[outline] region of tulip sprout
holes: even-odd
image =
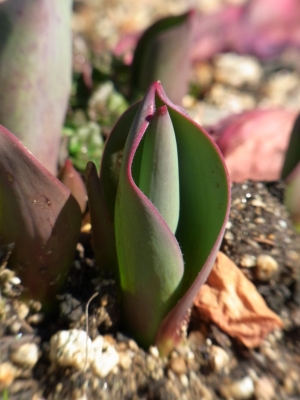
[[[221,242],[229,212],[230,187],[226,168],[220,152],[208,135],[177,106],[168,99],[159,81],[151,85],[142,102],[138,103],[125,112],[117,123],[107,141],[103,155],[99,180],[94,164],[88,163],[86,177],[93,231],[93,240],[96,257],[100,265],[114,272],[120,283],[122,293],[123,321],[127,330],[145,347],[155,343],[163,356],[168,353],[181,339],[179,331],[183,320],[199,288],[205,281],[211,269]]]

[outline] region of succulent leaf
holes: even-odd
[[[132,66],[132,85],[135,90],[145,91],[153,81],[157,80],[161,81],[169,98],[175,103],[180,104],[184,95],[187,93],[190,64],[190,52],[195,11],[190,11],[182,15],[163,18],[155,23],[146,30],[138,42],[134,55]]]
[[[99,188],[107,205],[106,212],[114,230],[120,281],[123,298],[123,316],[126,327],[144,347],[156,342],[162,355],[168,353],[180,339],[179,331],[185,315],[200,287],[204,282],[212,266],[221,242],[229,212],[230,190],[226,168],[220,152],[209,136],[177,106],[169,101],[159,81],[151,85],[142,102],[135,105],[122,116],[109,137],[104,150],[99,181]],[[121,167],[118,174],[119,178],[115,179],[111,166],[112,155],[122,151]],[[176,230],[178,214],[180,219]],[[165,205],[169,204],[170,211]]]
[[[177,148],[176,139],[172,123],[166,106],[161,106],[155,111],[148,128],[144,136],[144,143],[139,146],[142,151],[141,164],[139,167],[139,181],[135,183],[145,195],[154,205],[158,210],[174,235],[178,224],[179,216],[179,178]]]
[[[54,298],[61,285],[75,254],[75,249],[80,230],[81,220],[81,214],[78,204],[69,191],[59,180],[49,173],[19,141],[16,137],[0,125],[0,236],[4,244],[15,243],[14,249],[9,259],[9,266],[14,269],[22,281],[22,285],[26,287],[25,298],[40,300],[46,309],[52,307]]]
[[[0,123],[13,132],[50,172],[56,174],[61,132],[67,106],[71,83],[71,18],[72,0],[9,0],[0,4]]]

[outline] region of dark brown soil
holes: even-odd
[[[221,248],[243,271],[254,283],[271,309],[281,316],[285,329],[270,335],[259,348],[248,349],[236,340],[230,337],[210,322],[192,318],[186,343],[174,351],[169,358],[160,359],[151,351],[145,351],[123,333],[119,323],[119,295],[114,281],[109,277],[103,277],[94,262],[88,234],[82,235],[77,250],[76,260],[70,271],[65,289],[59,297],[59,313],[46,321],[36,323],[38,313],[32,305],[28,316],[23,321],[17,316],[18,302],[18,285],[2,297],[8,311],[0,316],[0,364],[8,359],[13,347],[26,342],[35,342],[40,348],[40,358],[33,370],[25,369],[2,396],[9,399],[124,399],[225,399],[223,388],[247,377],[257,382],[264,382],[268,392],[270,384],[274,392],[272,397],[259,397],[256,390],[249,399],[300,399],[300,385],[295,377],[300,375],[300,345],[299,273],[300,237],[294,230],[285,208],[281,203],[284,188],[282,183],[261,183],[247,182],[243,184],[234,184],[232,188],[232,205],[228,227]],[[93,340],[99,333],[107,336],[120,354],[130,350],[132,362],[129,368],[119,367],[102,380],[90,370],[82,372],[69,368],[61,368],[51,365],[49,358],[49,340],[52,334],[63,329],[86,329],[86,304],[96,291],[99,295],[91,301],[88,311],[88,333]],[[256,256],[263,253],[272,255],[278,262],[278,273],[268,281],[262,282],[256,279],[253,269],[240,267],[244,254]],[[230,357],[229,367],[217,372],[210,362],[209,353],[211,345],[216,345],[224,349]],[[16,321],[20,322],[19,330],[15,328]],[[257,218],[265,219],[263,223],[258,223]]]

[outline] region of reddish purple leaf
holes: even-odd
[[[26,289],[24,295],[26,299],[33,299],[41,301],[46,308],[51,308],[54,297],[62,284],[68,268],[73,260],[75,249],[81,226],[81,214],[78,204],[69,191],[59,180],[49,173],[19,141],[16,137],[5,128],[0,126],[0,234],[3,244],[15,243],[13,252],[9,259],[9,266],[16,271]]]
[[[231,180],[237,182],[241,182],[248,179],[259,180],[274,180],[279,179],[281,170],[291,131],[297,113],[283,109],[265,110],[261,110],[257,109],[230,116],[216,125],[207,128],[212,135],[224,156]]]

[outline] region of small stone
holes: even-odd
[[[299,101],[299,77],[298,73],[292,72],[285,70],[281,70],[271,75],[267,82],[262,85],[261,90],[264,95],[263,99],[260,101],[259,105],[265,107],[274,107],[283,106],[289,108],[297,108]]]
[[[195,64],[195,68],[194,69],[195,73],[195,77],[197,81],[198,84],[200,84],[201,88],[207,88],[211,85],[213,78],[213,69],[210,63],[206,61],[202,61]]]
[[[225,54],[218,54],[214,59],[215,70],[214,73],[215,80],[218,82],[227,84],[234,87],[240,87],[245,85],[252,86],[256,86],[259,82],[261,78],[262,74],[262,69],[260,65],[257,60],[253,57],[249,56],[243,56],[232,53],[227,53]]]
[[[9,387],[11,385],[15,378],[17,374],[17,369],[9,362],[5,362],[1,364],[0,365],[0,391],[1,391],[5,388]]]
[[[163,368],[156,368],[151,374],[151,378],[157,381],[162,379],[164,376],[164,372]]]
[[[19,278],[15,276],[13,278],[12,276],[9,280],[9,282],[13,285],[19,285],[21,282],[20,278]]]
[[[50,344],[50,357],[51,361],[63,367],[73,367],[80,370],[84,370],[90,363],[94,357],[94,351],[91,340],[83,330],[72,329],[68,331],[60,331],[51,337]]]
[[[255,396],[256,400],[272,400],[275,396],[275,390],[274,386],[270,380],[266,377],[261,377],[256,380],[254,384],[254,388]]]
[[[9,329],[11,333],[15,335],[18,334],[22,326],[21,322],[18,320],[14,320],[16,321],[11,321],[13,322],[9,325]]]
[[[227,384],[223,384],[220,388],[220,393],[227,399],[241,400],[245,400],[249,399],[253,396],[254,392],[254,384],[252,379],[248,376],[242,379],[242,380]]]
[[[202,400],[213,400],[215,397],[209,389],[202,383],[197,375],[194,371],[191,371],[189,375],[190,379],[190,382],[191,386],[196,387],[197,391],[198,392],[200,396],[198,398]]]
[[[256,257],[252,255],[246,254],[241,258],[240,265],[245,268],[250,268],[255,266],[256,264]]]
[[[257,207],[261,207],[263,208],[267,205],[260,199],[257,198],[253,199],[250,203],[252,206]]]
[[[158,360],[153,357],[154,356],[148,355],[146,358],[146,362],[147,368],[150,372],[154,371],[155,367],[156,368],[157,361]]]
[[[219,83],[214,83],[211,87],[207,94],[207,101],[215,105],[225,109],[232,113],[239,113],[245,110],[249,110],[254,108],[256,103],[253,96],[244,92],[238,91],[232,88]]]
[[[179,378],[180,378],[180,381],[183,386],[187,388],[189,386],[189,382],[188,378],[186,374],[181,374]]]
[[[275,350],[271,348],[269,343],[266,342],[265,341],[261,347],[261,353],[269,359],[269,360],[274,361],[278,360],[279,355],[278,354]]]
[[[230,360],[229,356],[225,350],[218,346],[212,345],[210,348],[210,352],[209,357],[210,363],[214,371],[219,372],[222,370],[228,365]]]
[[[235,238],[234,234],[230,231],[226,231],[225,235],[224,236],[225,239],[229,242],[233,242]]]
[[[105,340],[101,341],[101,336],[99,336],[93,341],[94,353],[94,358],[91,365],[93,370],[99,377],[103,378],[107,376],[111,372],[112,372],[119,362],[119,355],[115,348]]]
[[[296,390],[296,386],[299,380],[299,374],[294,370],[292,369],[288,371],[284,379],[284,387],[288,395],[292,395],[295,394]]]
[[[159,352],[157,347],[155,346],[150,346],[149,351],[149,352],[153,357],[158,358],[159,358]]]
[[[134,340],[130,339],[128,342],[128,347],[132,350],[136,352],[138,352],[139,348],[137,344]]]
[[[130,368],[132,364],[132,359],[129,353],[127,352],[119,352],[119,365],[120,365],[122,369],[126,370]]]
[[[42,307],[42,305],[39,301],[31,300],[30,300],[28,304],[30,308],[30,309],[33,313],[37,313],[41,311]]]
[[[188,344],[192,350],[194,350],[201,346],[204,346],[205,344],[205,336],[199,331],[192,331],[189,335],[188,340]]]
[[[169,363],[169,368],[174,372],[179,375],[184,374],[186,374],[187,370],[187,367],[185,361],[182,357],[175,357],[171,359]]]
[[[38,325],[39,324],[44,320],[44,314],[40,313],[36,313],[36,314],[31,315],[27,318],[27,322],[30,324]]]
[[[60,382],[56,385],[55,390],[57,393],[61,393],[63,389],[63,384]]]
[[[37,362],[38,360],[38,346],[34,343],[25,343],[19,347],[10,354],[10,358],[12,362],[24,368],[28,368],[32,369]]]
[[[262,254],[257,257],[256,266],[256,275],[258,279],[264,281],[268,281],[278,270],[278,264],[276,260],[271,256],[270,255]]]
[[[29,308],[26,303],[20,302],[19,302],[16,308],[16,313],[17,311],[18,317],[22,320],[23,320],[28,316],[29,312]]]
[[[0,284],[4,284],[8,282],[15,276],[15,272],[9,269],[4,269],[0,271]]]

